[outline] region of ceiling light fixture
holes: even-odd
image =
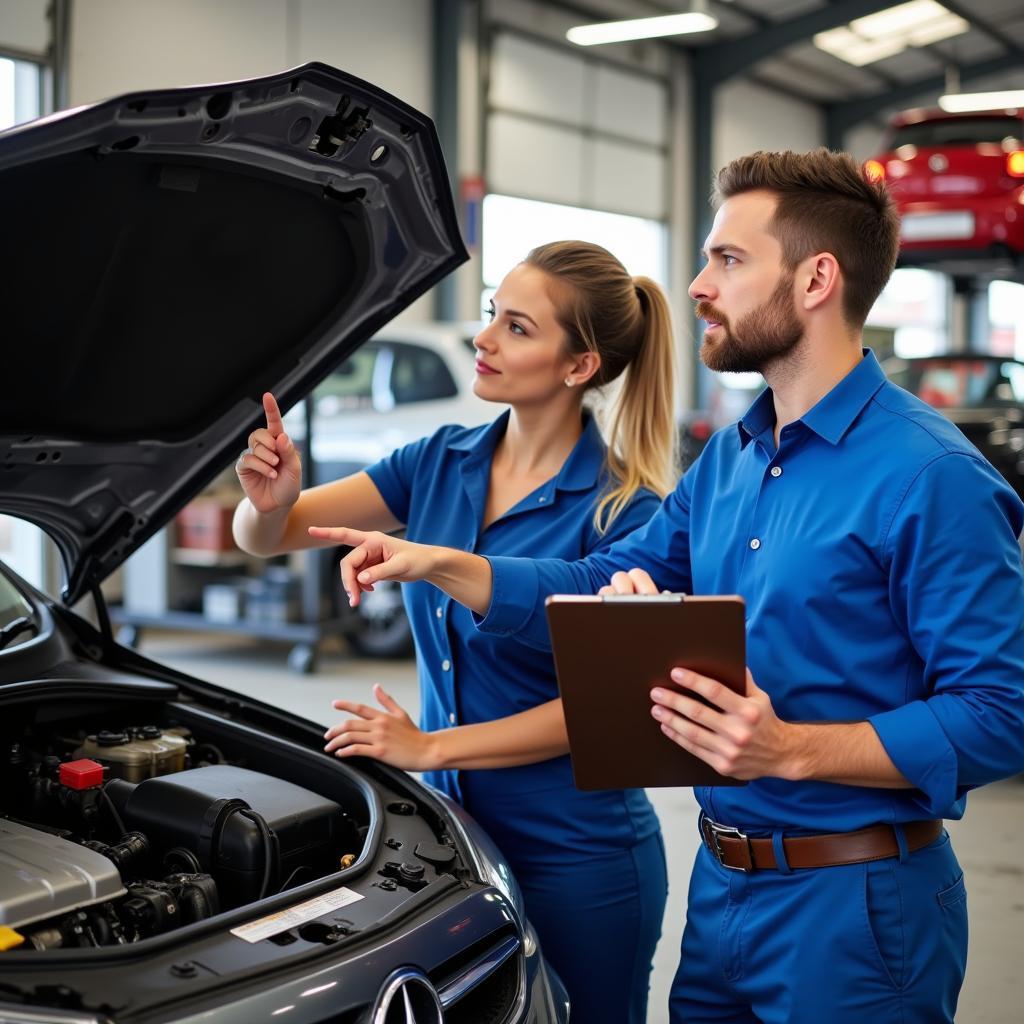
[[[693,0],[689,11],[679,14],[609,22],[577,26],[568,30],[566,36],[569,41],[580,46],[600,45],[609,43],[711,31],[718,26],[718,20],[707,12],[704,0]]]
[[[952,93],[941,96],[938,101],[940,108],[948,112],[956,113],[1017,108],[1024,108],[1024,90],[973,93]]]
[[[910,1],[855,20],[845,26],[815,34],[813,41],[815,46],[854,66],[863,66],[900,53],[910,47],[921,47],[967,32],[971,26],[966,20],[950,11],[935,0],[910,0]]]

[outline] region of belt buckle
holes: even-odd
[[[736,828],[722,825],[705,816],[704,821],[706,842],[710,850],[716,857],[721,866],[727,869],[749,873],[754,868],[753,857],[748,835]],[[737,866],[726,863],[720,841],[722,837],[741,840],[746,847],[749,866],[741,865]]]

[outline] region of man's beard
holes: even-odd
[[[783,275],[772,295],[765,303],[743,316],[732,330],[726,318],[709,303],[699,302],[695,310],[697,318],[720,324],[721,337],[715,341],[704,340],[700,350],[700,358],[710,370],[718,372],[763,372],[764,368],[792,351],[803,337],[803,328],[796,314],[792,296],[793,274]]]

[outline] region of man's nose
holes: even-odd
[[[706,265],[697,275],[690,284],[688,291],[690,298],[696,301],[707,300],[712,300],[716,293],[708,271],[710,265]]]

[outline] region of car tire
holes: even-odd
[[[381,581],[375,585],[372,592],[362,594],[359,606],[349,610],[345,626],[346,637],[355,651],[363,656],[379,658],[401,658],[411,656],[414,650],[412,630],[402,600],[400,584],[393,581]]]

